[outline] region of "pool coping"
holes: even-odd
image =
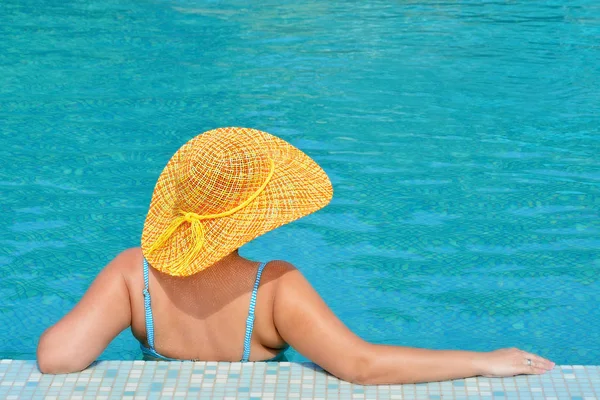
[[[492,378],[478,377],[439,382],[416,384],[363,386],[341,381],[311,363],[269,362],[257,362],[239,363],[220,362],[100,361],[80,373],[56,375],[41,375],[34,360],[18,360],[2,359],[0,363],[0,399],[103,399],[251,399],[455,399],[497,399],[600,400],[600,366],[588,365],[562,365],[543,375],[523,375],[505,378]]]

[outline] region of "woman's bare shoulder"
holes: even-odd
[[[137,287],[143,280],[143,254],[140,247],[136,247],[132,248],[129,248],[119,253],[107,267],[108,268],[115,268],[120,272],[126,282],[128,287],[134,286]]]
[[[267,263],[263,271],[261,279],[261,286],[269,286],[274,288],[278,285],[283,281],[285,276],[298,271],[296,267],[289,262],[282,260],[272,260]]]
[[[143,256],[142,251],[140,247],[132,247],[134,248],[129,248],[121,252],[115,257],[115,261],[121,263],[123,266],[137,264],[141,265],[143,260]]]
[[[297,268],[291,263],[287,261],[281,260],[272,260],[267,263],[267,268],[264,270],[273,270],[279,273],[284,273],[297,270]]]

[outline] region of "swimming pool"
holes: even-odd
[[[516,345],[564,364],[597,364],[600,357],[600,222],[600,136],[600,8],[592,1],[517,3],[467,1],[460,4],[421,1],[392,4],[388,2],[261,2],[260,7],[243,2],[153,1],[52,2],[7,0],[2,3],[3,22],[0,26],[0,182],[2,197],[0,225],[0,358],[32,359],[40,333],[73,306],[97,273],[118,250],[137,245],[155,179],[173,152],[192,136],[210,128],[232,125],[254,127],[282,137],[314,157],[332,177],[336,196],[325,210],[263,236],[243,249],[243,254],[257,259],[284,258],[297,265],[346,324],[364,338],[382,343],[424,347],[484,350]],[[103,359],[139,359],[142,354],[128,331],[123,333],[102,355]]]

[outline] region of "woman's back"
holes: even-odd
[[[260,263],[244,259],[235,252],[219,261],[219,265],[188,278],[173,277],[149,268],[149,291],[154,332],[154,349],[167,358],[227,361],[241,361],[253,288],[257,281],[257,275]],[[287,347],[274,325],[273,314],[273,299],[278,278],[291,268],[286,263],[275,261],[264,264],[256,294],[255,319],[251,331],[250,361],[265,360],[276,356]],[[143,256],[140,248],[128,250],[122,266],[130,297],[132,334],[148,348],[147,320],[143,294],[145,285],[143,273]]]

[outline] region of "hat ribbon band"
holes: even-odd
[[[151,246],[148,251],[153,252],[164,244],[184,222],[190,223],[191,231],[191,242],[193,247],[184,254],[176,258],[170,267],[172,271],[178,273],[185,269],[193,260],[202,248],[205,241],[205,231],[201,220],[213,219],[230,216],[241,210],[247,206],[261,194],[274,175],[275,165],[273,160],[269,158],[270,164],[270,170],[268,176],[260,187],[246,200],[237,206],[227,211],[221,213],[201,215],[193,212],[188,212],[180,211],[178,216],[173,220],[168,227]]]

